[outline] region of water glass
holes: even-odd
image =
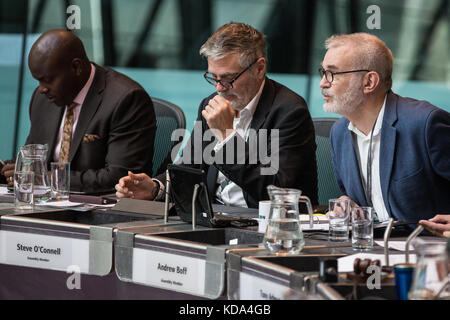
[[[352,246],[353,250],[366,251],[370,251],[373,247],[373,208],[369,207],[356,207],[352,209]]]
[[[348,228],[350,213],[350,208],[351,204],[349,199],[329,199],[329,209],[328,213],[329,225],[329,241],[345,241],[349,240],[349,226]]]
[[[34,172],[27,171],[27,172],[16,171],[14,174],[14,200],[16,209],[25,210],[33,210],[33,204],[34,196],[33,198],[34,180]]]
[[[52,198],[58,200],[68,200],[70,191],[70,162],[51,162],[51,182]]]

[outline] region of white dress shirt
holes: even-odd
[[[386,96],[382,107],[377,118],[375,127],[373,128],[372,149],[372,169],[371,198],[374,209],[378,217],[379,221],[385,221],[389,219],[389,215],[386,208],[383,200],[380,177],[380,145],[381,131],[387,96]],[[363,188],[367,185],[367,163],[370,141],[371,131],[367,136],[359,130],[350,122],[347,128],[356,135],[359,154],[361,172]]]
[[[233,120],[233,127],[234,131],[225,139],[221,142],[216,144],[214,149],[216,152],[222,148],[235,134],[239,134],[246,142],[248,139],[250,125],[253,118],[253,115],[259,102],[264,87],[265,81],[264,79],[258,92],[245,108],[240,111],[240,117]],[[216,198],[218,202],[221,202],[226,205],[245,207],[247,206],[242,189],[236,184],[230,181],[223,189],[220,187],[227,177],[219,171],[217,181],[219,187],[216,191]]]

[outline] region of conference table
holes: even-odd
[[[385,265],[385,253],[389,253],[390,265],[404,261],[406,253],[390,248],[385,251],[383,241],[384,228],[375,232],[376,241],[372,251],[365,253],[355,252],[351,246],[351,241],[330,242],[324,228],[304,232],[305,246],[299,255],[271,255],[262,244],[264,234],[259,232],[257,226],[241,228],[208,228],[181,221],[177,216],[164,217],[164,204],[128,199],[126,205],[112,205],[102,206],[85,204],[76,207],[66,206],[38,206],[26,212],[14,209],[11,195],[1,195],[0,203],[0,299],[141,299],[158,300],[231,299],[240,300],[321,299],[332,300],[373,298],[384,299],[396,299],[394,273],[382,272],[381,289],[373,290],[367,286],[367,276],[355,274],[352,264],[356,258],[377,259]],[[394,229],[390,237],[400,236],[397,240],[405,242],[406,232]],[[142,211],[146,206],[151,208],[150,212]]]

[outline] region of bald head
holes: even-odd
[[[90,70],[90,63],[88,59],[82,42],[76,35],[69,31],[63,30],[49,30],[42,34],[33,45],[30,51],[28,59],[28,63],[30,71],[34,78],[39,81],[39,90],[41,94],[45,94],[49,100],[59,106],[64,106],[70,104],[89,78]]]
[[[43,33],[32,46],[29,56],[29,61],[36,61],[42,63],[42,59],[49,59],[47,58],[57,59],[63,63],[70,63],[73,59],[77,58],[85,62],[89,62],[85,51],[84,46],[80,39],[76,35],[69,31],[63,30],[50,30]]]

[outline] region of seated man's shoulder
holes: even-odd
[[[105,89],[115,93],[116,95],[120,95],[127,94],[133,91],[141,91],[145,92],[145,89],[138,83],[126,75],[112,69],[105,67],[99,67],[100,71],[104,73],[105,81]]]
[[[273,80],[269,80],[268,85],[273,87],[274,91],[274,99],[273,104],[275,107],[286,108],[284,107],[307,109],[307,104],[303,97],[289,88]]]
[[[296,103],[300,105],[305,106],[307,105],[305,99],[297,93],[295,92],[291,89],[282,84],[275,81],[269,79],[269,85],[272,85],[274,89],[275,95],[275,101],[280,101],[287,102]]]
[[[448,127],[450,124],[450,113],[424,100],[418,100],[411,98],[398,96],[397,104],[397,118],[398,122],[396,127],[400,129],[405,130],[411,134],[415,132],[420,136],[426,128],[444,128],[441,126],[436,126],[437,123],[447,123],[444,127]]]
[[[398,99],[397,105],[398,111],[399,116],[404,116],[411,119],[415,118],[419,120],[426,120],[428,115],[435,112],[442,113],[449,113],[444,110],[436,106],[425,100],[419,100],[412,98],[408,97],[404,97],[397,95]]]

